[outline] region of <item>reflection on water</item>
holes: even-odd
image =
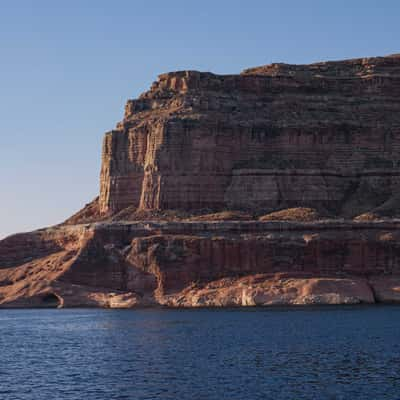
[[[196,310],[0,310],[0,400],[83,399],[208,399],[400,399],[400,308],[392,306],[376,307],[335,307],[292,309]]]

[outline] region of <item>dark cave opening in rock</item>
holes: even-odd
[[[61,301],[59,297],[53,293],[49,293],[45,295],[44,295],[41,300],[43,307],[56,308],[60,306],[61,305]]]

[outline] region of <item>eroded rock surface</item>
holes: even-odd
[[[261,210],[265,213],[291,207],[309,207],[335,216],[352,217],[377,209],[378,215],[394,216],[398,211],[400,164],[400,56],[390,56],[303,65],[276,64],[247,70],[239,75],[218,75],[193,71],[174,72],[161,75],[148,92],[126,104],[124,119],[104,139],[99,207],[102,214],[114,213],[130,206],[144,210],[169,209],[197,210],[202,209],[220,210],[231,209]]]
[[[0,258],[0,305],[12,307],[92,306],[113,307],[127,307],[164,305],[178,307],[279,305],[286,304],[345,304],[400,301],[400,221],[360,222],[326,220],[321,222],[258,222],[254,221],[184,222],[138,222],[100,223],[52,228],[26,234],[14,235],[0,242],[0,254],[7,256]],[[26,243],[32,244],[28,258]]]
[[[333,304],[346,304],[400,301],[400,212],[400,55],[304,65],[275,64],[249,69],[238,75],[218,75],[193,71],[174,72],[161,75],[148,91],[126,105],[124,119],[104,138],[99,196],[61,225],[29,233],[14,235],[0,241],[0,307],[68,307],[81,306],[106,307],[171,306],[176,307]]]

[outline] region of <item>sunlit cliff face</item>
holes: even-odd
[[[396,150],[400,145],[400,106],[397,100],[400,93],[400,57],[393,56],[304,65],[275,64],[246,70],[242,74],[223,76],[193,71],[184,71],[161,75],[148,92],[127,103],[124,120],[104,137],[99,204],[101,214],[114,213],[129,207],[141,210],[172,209],[192,210],[205,209],[215,210],[242,209],[268,212],[290,207],[309,207],[338,216],[351,217],[380,208],[389,214],[395,206],[399,191],[400,153]]]

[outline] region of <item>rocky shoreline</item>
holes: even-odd
[[[128,222],[100,223],[53,227],[25,234],[17,234],[0,241],[0,307],[99,307],[122,308],[157,306],[180,307],[200,307],[378,303],[400,301],[400,220],[365,222],[326,220],[313,222],[277,222],[237,221],[211,222]]]

